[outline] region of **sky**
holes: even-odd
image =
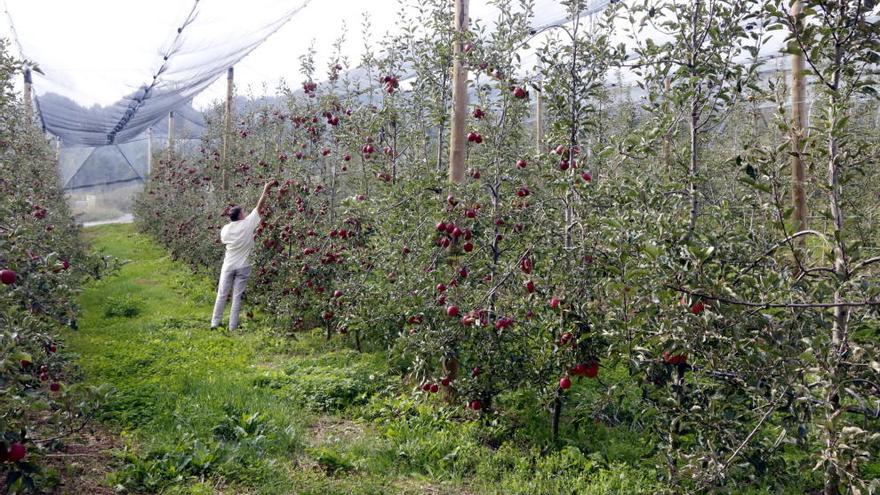
[[[85,106],[111,104],[149,80],[161,61],[160,49],[169,45],[180,22],[185,19],[192,5],[192,0],[65,0],[3,0],[1,4],[9,14],[0,23],[0,36],[11,38],[10,16],[26,56],[42,67],[50,77],[34,79],[36,92],[53,91],[68,95]],[[282,77],[297,86],[301,80],[299,58],[313,42],[317,48],[319,73],[323,74],[332,43],[345,31],[347,39],[345,49],[355,65],[363,47],[361,28],[364,13],[368,14],[373,25],[372,39],[380,43],[383,34],[393,29],[399,0],[312,0],[307,6],[235,67],[237,92],[259,96],[273,93]],[[254,26],[262,25],[305,0],[201,0],[202,15],[188,30],[191,38],[204,35],[208,41],[221,43]],[[200,108],[225,96],[226,79],[222,77],[194,99],[195,107]],[[471,1],[472,17],[491,16],[494,9],[483,0]],[[409,5],[418,0],[402,0]],[[18,54],[17,47],[12,46],[13,53]]]
[[[35,91],[39,94],[51,91],[66,95],[85,106],[111,104],[149,82],[162,61],[161,49],[171,45],[179,25],[192,8],[193,0],[0,0],[0,5],[9,15],[0,21],[0,36],[12,38],[11,17],[24,54],[43,68],[48,77],[35,77]],[[323,75],[333,42],[344,32],[347,39],[344,49],[356,66],[363,47],[361,25],[365,12],[374,24],[370,34],[373,44],[380,44],[385,33],[392,30],[400,4],[415,5],[419,0],[200,0],[200,17],[185,30],[188,46],[202,55],[223,53],[224,43],[235,42],[304,3],[309,4],[235,66],[237,93],[252,96],[274,94],[282,78],[295,87],[302,81],[299,58],[313,42],[316,47],[318,73]],[[194,99],[194,105],[200,110],[225,97],[226,80],[222,76]],[[537,0],[536,16],[539,23],[554,20],[562,10],[557,0]],[[491,21],[498,13],[489,0],[470,0],[472,17]],[[608,0],[592,0],[600,8]],[[18,46],[12,46],[12,54],[19,54]]]

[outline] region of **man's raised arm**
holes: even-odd
[[[278,184],[278,182],[275,178],[265,184],[261,195],[256,206],[258,213],[261,212],[265,204],[265,201],[269,190],[274,186]]]

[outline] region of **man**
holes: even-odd
[[[264,206],[268,191],[277,183],[276,179],[266,183],[256,206],[246,217],[242,218],[242,206],[233,206],[229,211],[230,222],[223,227],[220,232],[220,240],[226,247],[225,256],[220,275],[218,290],[210,328],[214,329],[219,326],[224,312],[227,297],[232,289],[232,302],[228,328],[233,331],[238,327],[241,299],[251,272],[250,255],[254,246],[254,233],[261,221],[260,212]]]

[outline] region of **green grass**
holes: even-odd
[[[127,261],[116,274],[90,284],[79,299],[83,308],[80,330],[67,339],[87,383],[110,383],[117,390],[100,418],[121,433],[127,446],[118,453],[122,467],[107,481],[122,490],[159,493],[362,494],[475,494],[654,493],[656,474],[636,463],[651,450],[630,433],[590,429],[570,438],[570,444],[596,446],[593,450],[570,447],[547,451],[528,439],[544,429],[545,414],[525,397],[509,397],[523,416],[480,421],[460,407],[445,407],[439,399],[411,396],[393,373],[383,352],[359,353],[340,341],[325,342],[320,331],[301,334],[295,339],[279,336],[256,320],[245,320],[240,332],[211,331],[208,327],[215,283],[170,260],[165,252],[131,226],[114,225],[86,230],[92,248]]]

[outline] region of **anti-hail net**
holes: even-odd
[[[22,57],[36,64],[39,71],[33,72],[34,100],[40,125],[64,144],[60,151],[63,185],[70,192],[90,192],[93,188],[142,183],[148,172],[146,129],[153,128],[153,145],[160,148],[167,140],[167,116],[175,111],[175,139],[200,137],[204,127],[202,114],[191,106],[192,99],[296,17],[284,32],[294,30],[316,40],[317,50],[326,52],[343,23],[356,32],[362,13],[369,14],[378,34],[393,30],[394,9],[417,8],[417,0],[323,0],[310,5],[310,0],[262,0],[256,5],[233,0],[158,0],[132,8],[133,3],[114,0],[92,0],[85,10],[80,2],[56,2],[51,16],[34,8],[29,0],[5,0],[8,34]],[[553,27],[568,22],[569,11],[559,0],[535,0],[531,23],[536,34],[533,46],[540,46],[542,37],[555,35]],[[294,79],[298,57],[308,49],[310,38],[283,47],[284,56],[275,58],[276,66],[259,65],[257,71],[265,75],[269,85],[285,76]],[[500,13],[492,0],[471,0],[471,19],[491,28]],[[764,44],[761,53],[768,73],[788,69],[778,41]],[[580,16],[595,20],[614,0],[595,0],[587,3]],[[625,71],[610,76],[609,84],[635,87],[636,78]],[[534,50],[523,53],[523,67],[535,67],[538,62]],[[350,60],[359,60],[361,43],[350,43]],[[333,13],[318,24],[315,12]],[[353,69],[352,78],[367,77],[367,73]],[[626,42],[626,33],[621,29],[615,42]],[[84,21],[84,11],[94,17]]]
[[[86,26],[79,23],[52,23],[68,32],[53,32],[49,38],[41,26],[45,18],[25,15],[31,9],[16,11],[16,2],[7,2],[8,17],[15,31],[22,56],[36,64],[40,71],[33,74],[34,88],[42,124],[46,130],[67,145],[103,146],[124,143],[140,137],[146,129],[166,117],[171,111],[185,106],[199,93],[283,26],[307,5],[311,0],[260,0],[259,8],[245,7],[241,2],[230,0],[194,0],[187,2],[151,2],[132,9],[132,3],[103,0],[88,4],[104,21],[100,25]],[[82,4],[75,2],[59,2],[54,8],[54,18],[82,18]],[[155,36],[131,36],[125,31],[137,23],[156,27],[150,30]],[[68,59],[83,60],[82,53],[88,53],[90,62],[72,67]],[[115,81],[106,81],[108,74],[119,74]],[[143,66],[133,66],[133,61],[150,61]],[[25,33],[44,33],[39,37],[21,36]],[[107,23],[107,19],[121,22]]]

